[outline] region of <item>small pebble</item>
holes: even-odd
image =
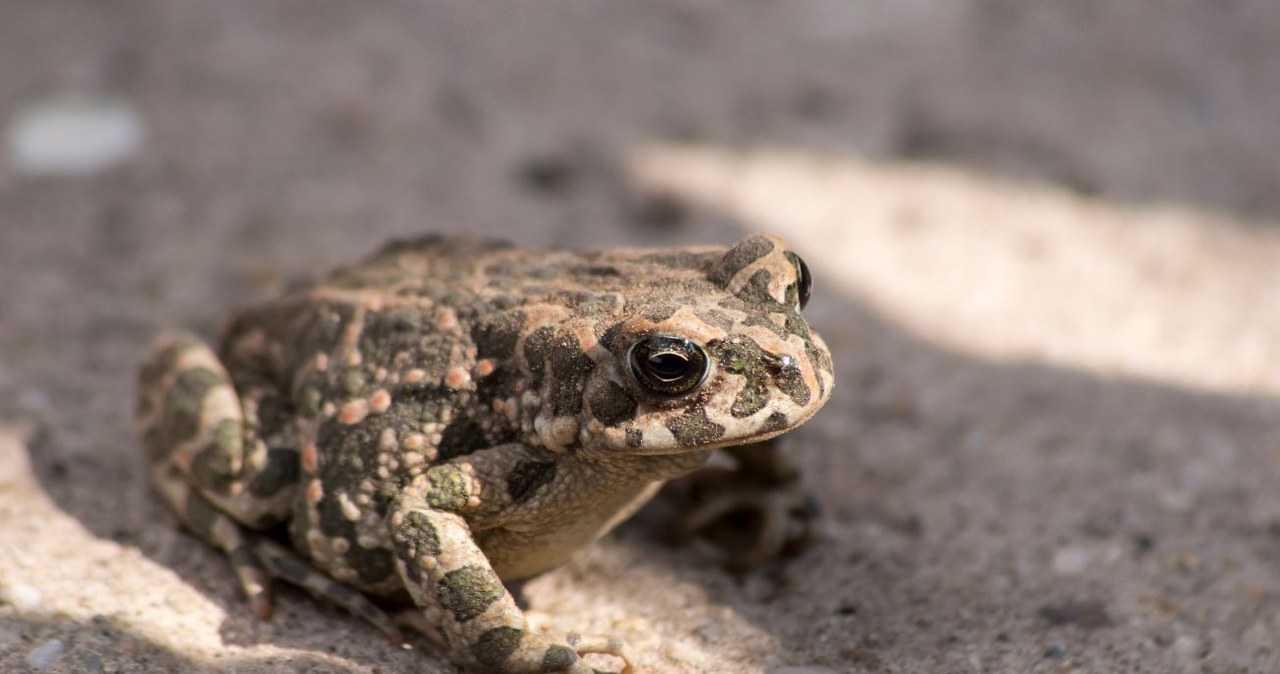
[[[119,99],[81,94],[64,94],[32,102],[21,108],[8,124],[5,135],[5,148],[8,161],[17,172],[29,175],[64,176],[81,176],[95,173],[129,160],[141,151],[145,134],[142,121],[132,107]]]
[[[1189,660],[1202,658],[1205,654],[1204,642],[1200,639],[1191,635],[1181,635],[1176,638],[1172,645],[1172,649],[1177,656]]]
[[[43,669],[54,663],[62,654],[65,648],[62,641],[55,639],[46,642],[29,652],[25,660],[29,666],[36,669]]]
[[[1078,547],[1066,547],[1055,552],[1051,561],[1051,567],[1057,573],[1063,575],[1076,575],[1083,572],[1089,564],[1092,556],[1089,551]]]

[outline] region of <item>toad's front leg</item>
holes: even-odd
[[[595,638],[569,638],[563,644],[529,632],[526,619],[479,546],[464,515],[495,509],[491,497],[508,490],[486,488],[480,475],[464,461],[434,467],[393,502],[389,523],[400,575],[424,618],[427,635],[446,646],[453,661],[477,670],[499,674],[528,674],[541,673],[590,674],[594,671],[579,657],[586,653],[608,653],[624,660],[623,674],[635,671],[620,640]],[[517,446],[510,446],[513,453],[520,451]]]

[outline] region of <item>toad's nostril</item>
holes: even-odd
[[[787,354],[769,354],[767,362],[769,369],[776,375],[786,375],[798,373],[799,369],[799,365],[796,358]]]

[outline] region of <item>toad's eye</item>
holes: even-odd
[[[630,371],[636,382],[651,393],[666,395],[682,395],[696,389],[704,380],[708,371],[708,359],[702,348],[690,341],[682,338],[663,336],[653,336],[636,341],[628,350],[626,359]]]
[[[810,298],[812,290],[812,278],[809,270],[802,258],[792,252],[788,251],[786,256],[796,268],[797,272],[797,284],[798,304],[800,309],[803,309],[807,304]]]

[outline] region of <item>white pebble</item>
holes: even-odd
[[[15,171],[30,175],[82,176],[98,172],[123,162],[138,154],[143,144],[145,134],[142,122],[131,106],[116,99],[77,94],[62,94],[28,104],[11,119],[6,130],[6,154]]]
[[[53,639],[37,647],[27,654],[26,661],[29,666],[36,669],[43,669],[54,663],[62,654],[64,650],[64,644],[59,640]]]
[[[1051,567],[1056,573],[1064,575],[1075,575],[1084,571],[1090,563],[1092,556],[1088,550],[1077,547],[1066,547],[1055,552],[1051,561]]]
[[[1201,658],[1205,653],[1203,641],[1195,636],[1189,635],[1181,635],[1176,638],[1172,645],[1173,651],[1180,657],[1188,660]]]

